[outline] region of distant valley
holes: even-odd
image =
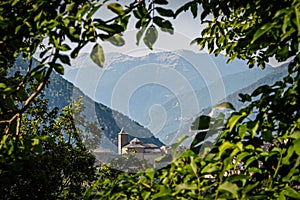
[[[203,109],[211,106],[225,99],[232,101],[234,95],[251,85],[254,88],[263,82],[264,77],[272,76],[279,69],[268,66],[263,70],[257,67],[250,70],[246,63],[238,60],[228,64],[226,64],[227,59],[222,56],[217,57],[185,50],[181,50],[174,52],[165,52],[151,53],[142,57],[132,57],[127,55],[115,53],[106,55],[106,65],[103,69],[97,66],[89,59],[89,54],[83,54],[73,61],[72,66],[66,69],[65,78],[83,91],[90,98],[124,114],[146,127],[165,144],[172,144],[183,135],[193,135],[189,130],[192,120],[201,113]]]

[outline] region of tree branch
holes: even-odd
[[[119,18],[119,17],[124,16],[128,14],[134,9],[140,5],[140,1],[136,1],[135,3],[130,4],[130,8],[129,6],[128,9],[125,10],[123,15],[119,16],[119,15],[110,19],[106,21],[103,22],[105,23],[109,23],[114,21]]]

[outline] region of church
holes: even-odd
[[[163,155],[164,155],[164,151],[159,147],[156,145],[151,143],[149,144],[144,144],[137,138],[135,138],[130,141],[129,142],[129,137],[128,133],[125,132],[123,128],[122,129],[118,135],[118,155],[122,155],[126,154],[130,152],[134,152],[136,157],[142,160],[146,160],[149,164],[155,165],[155,159]]]

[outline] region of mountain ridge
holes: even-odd
[[[103,128],[101,135],[101,144],[99,144],[99,147],[109,149],[114,152],[117,152],[118,134],[122,128],[132,136],[130,137],[139,137],[143,143],[153,143],[158,146],[162,146],[163,144],[160,140],[153,135],[149,130],[143,127],[137,122],[122,114],[100,103],[95,102],[86,95],[78,88],[68,81],[63,78],[62,76],[55,72],[53,72],[50,77],[50,83],[44,90],[44,95],[46,99],[49,99],[48,104],[49,108],[59,107],[57,108],[62,108],[69,104],[80,97],[82,97],[82,102],[85,108],[83,113],[88,121],[98,121],[99,126]],[[26,68],[27,68],[28,62],[23,60],[19,57],[18,57],[15,65],[14,70],[19,71],[24,73]],[[34,59],[34,63],[38,64],[38,61]]]
[[[103,69],[95,65],[89,58],[88,54],[82,55],[78,60],[73,62],[73,68],[68,68],[64,77],[83,90],[89,97],[130,117],[148,128],[166,144],[171,144],[174,140],[164,139],[167,134],[178,128],[185,127],[182,131],[187,132],[189,127],[184,124],[186,120],[193,117],[208,105],[212,105],[221,100],[229,94],[256,81],[273,70],[269,65],[264,71],[259,68],[255,68],[249,71],[246,62],[238,60],[226,65],[226,59],[222,56],[217,57],[202,53],[196,53],[192,51],[184,50],[180,50],[175,52],[158,52],[139,57],[135,57],[116,53],[112,54],[108,54],[106,63]],[[87,82],[85,77],[90,77]]]

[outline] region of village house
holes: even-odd
[[[132,139],[129,143],[129,138],[128,133],[126,133],[123,128],[120,133],[118,135],[118,153],[119,155],[123,155],[132,152],[136,155],[135,156],[141,160],[145,160],[149,163],[147,164],[155,165],[155,159],[165,154],[165,153],[161,148],[156,145],[151,143],[147,144],[142,143],[138,138],[136,138]]]

